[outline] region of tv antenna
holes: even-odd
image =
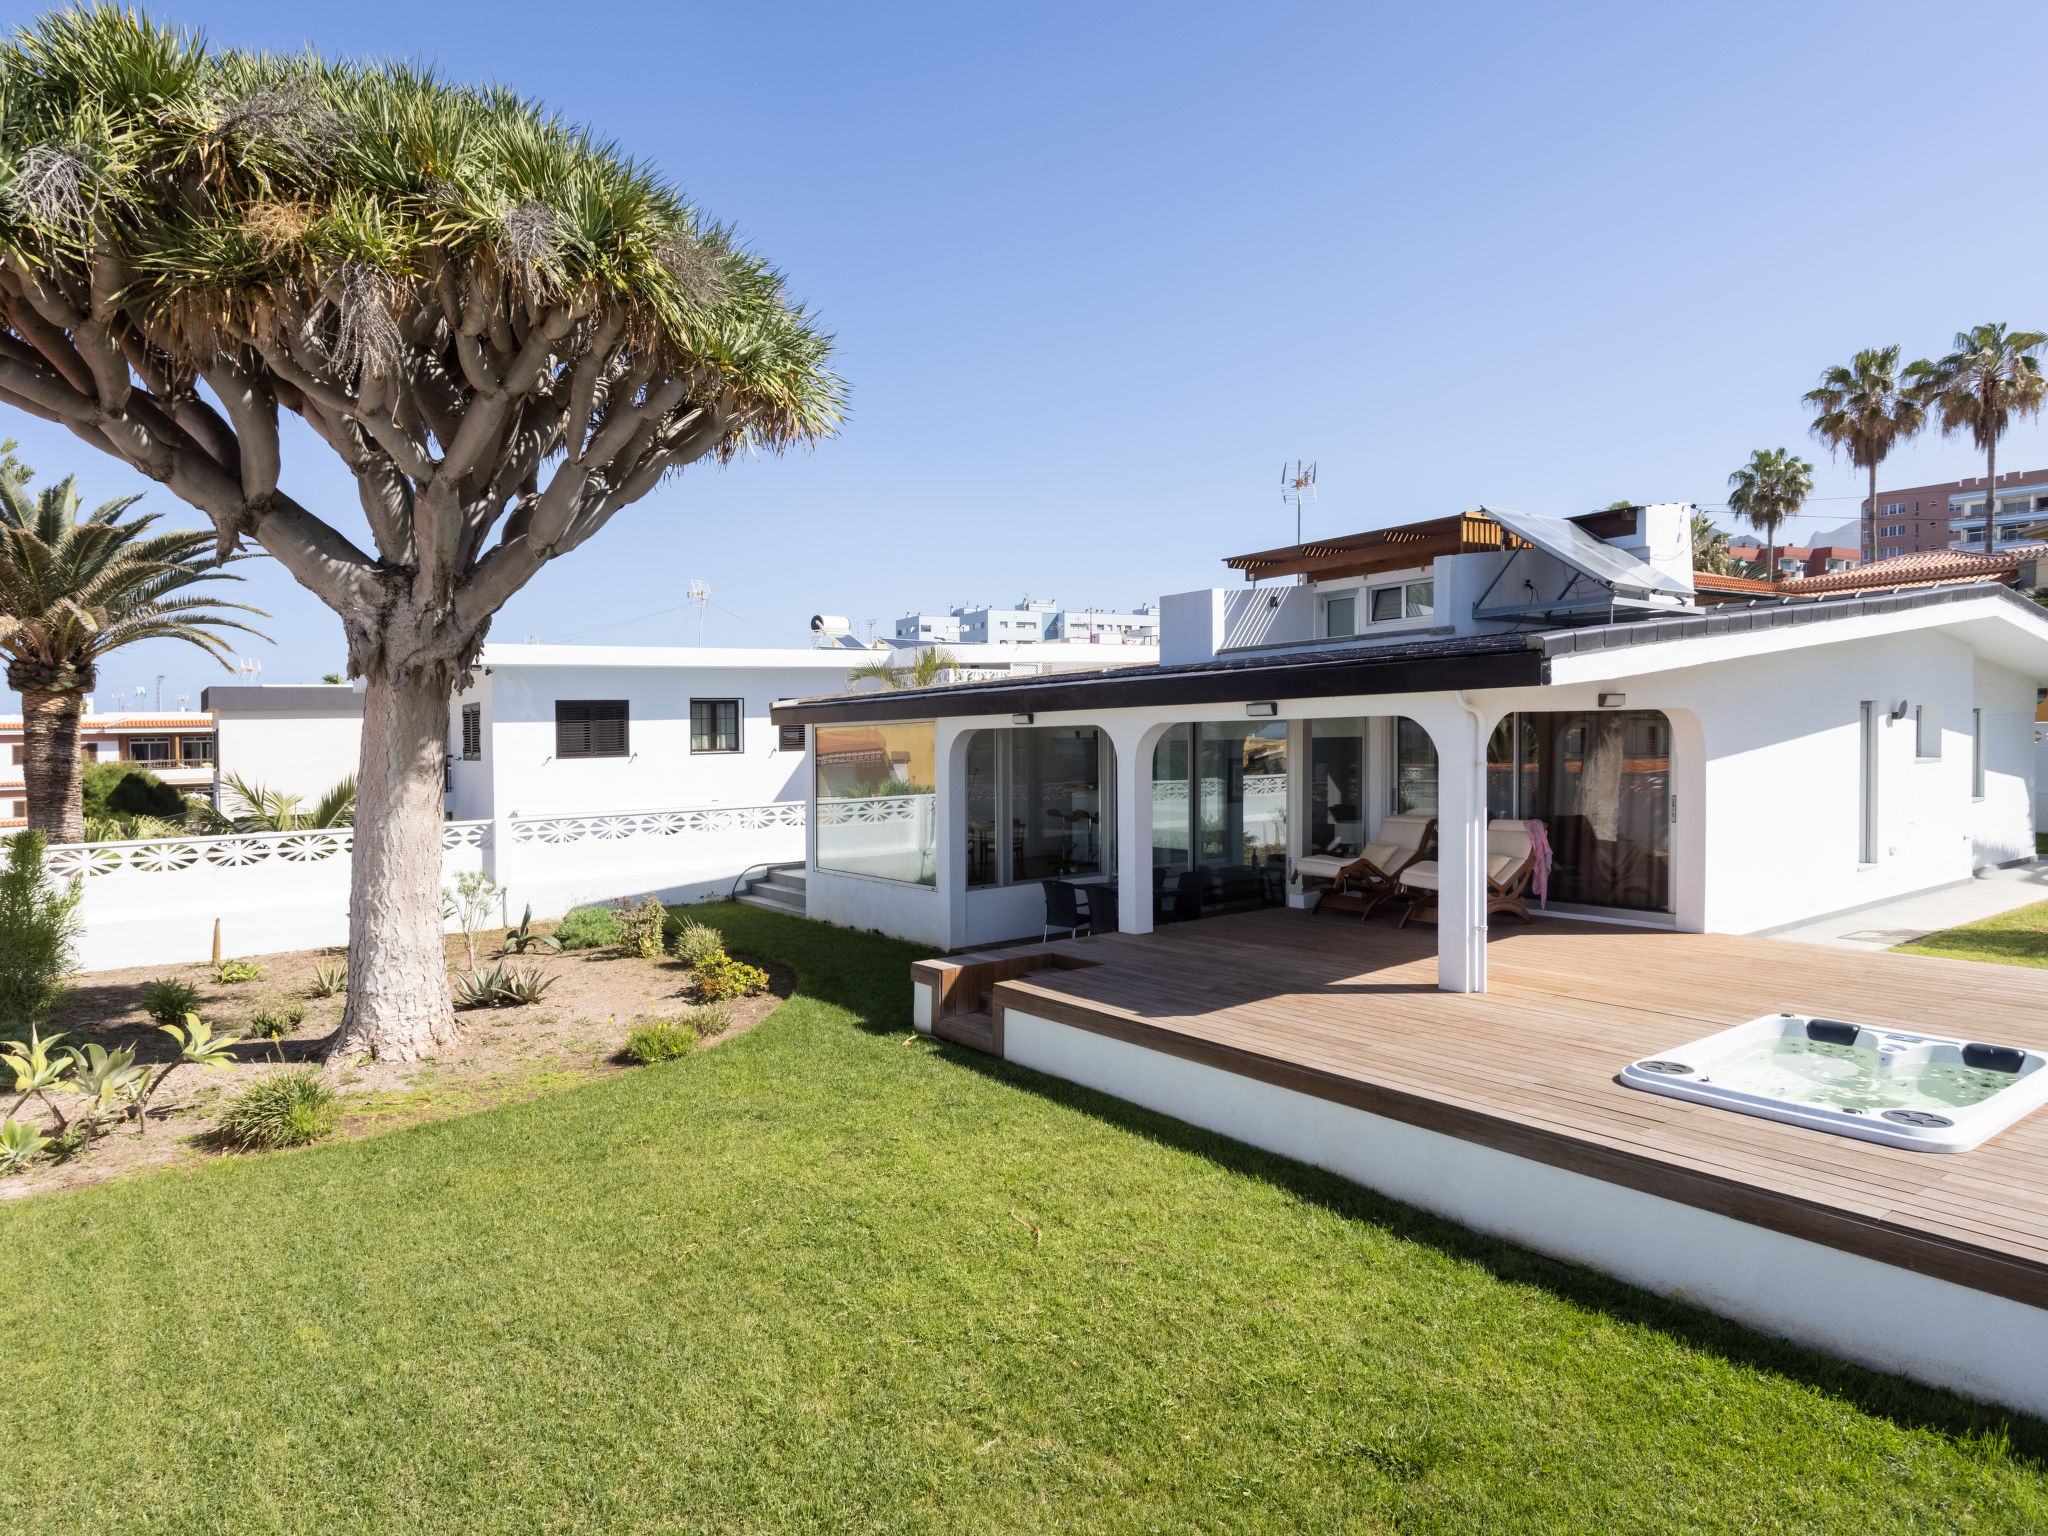
[[[262,673],[263,665],[259,659],[245,657],[239,659],[236,669],[237,673],[251,684],[255,683]]]
[[[1283,466],[1282,489],[1283,502],[1292,504],[1296,512],[1297,526],[1297,545],[1302,541],[1302,507],[1304,503],[1314,504],[1316,500],[1317,463],[1298,460]]]
[[[705,618],[710,598],[710,589],[703,581],[692,579],[685,593],[686,604],[693,605],[697,608],[699,618],[697,644],[702,647]]]

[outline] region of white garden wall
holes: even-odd
[[[52,873],[82,881],[80,967],[87,970],[200,961],[211,955],[215,922],[220,922],[223,955],[242,956],[347,943],[351,831],[343,829],[68,846],[50,851]],[[513,921],[530,901],[536,919],[557,918],[576,905],[652,893],[673,904],[726,895],[746,868],[763,863],[800,861],[804,855],[804,804],[789,802],[767,806],[691,808],[571,818],[509,818],[445,823],[443,831],[443,884],[471,871],[486,870],[507,890],[506,909]]]

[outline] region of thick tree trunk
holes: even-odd
[[[442,665],[395,678],[373,670],[365,694],[352,867],[347,1001],[342,1026],[328,1059],[342,1062],[367,1054],[377,1060],[410,1061],[427,1056],[456,1039],[458,1029],[452,1008],[441,917],[443,790],[452,672]]]
[[[73,690],[53,691],[25,687],[22,691],[24,734],[24,770],[28,828],[45,833],[52,844],[74,844],[83,842],[82,773],[77,735],[83,695]]]

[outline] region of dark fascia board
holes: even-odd
[[[776,724],[826,724],[1163,706],[1532,686],[1545,682],[1545,662],[1526,635],[1509,635],[1369,649],[1362,648],[1172,666],[1135,667],[904,690],[881,690],[775,703],[770,714]]]
[[[326,712],[352,714],[362,714],[364,694],[349,685],[316,685],[217,685],[203,689],[201,697],[201,709],[257,713],[280,712]]]

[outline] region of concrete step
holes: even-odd
[[[740,893],[738,900],[742,903],[799,917],[807,916],[807,906],[801,894],[778,890],[772,887],[751,885]]]
[[[806,872],[802,865],[775,866],[749,884],[788,892],[801,896],[806,890]]]

